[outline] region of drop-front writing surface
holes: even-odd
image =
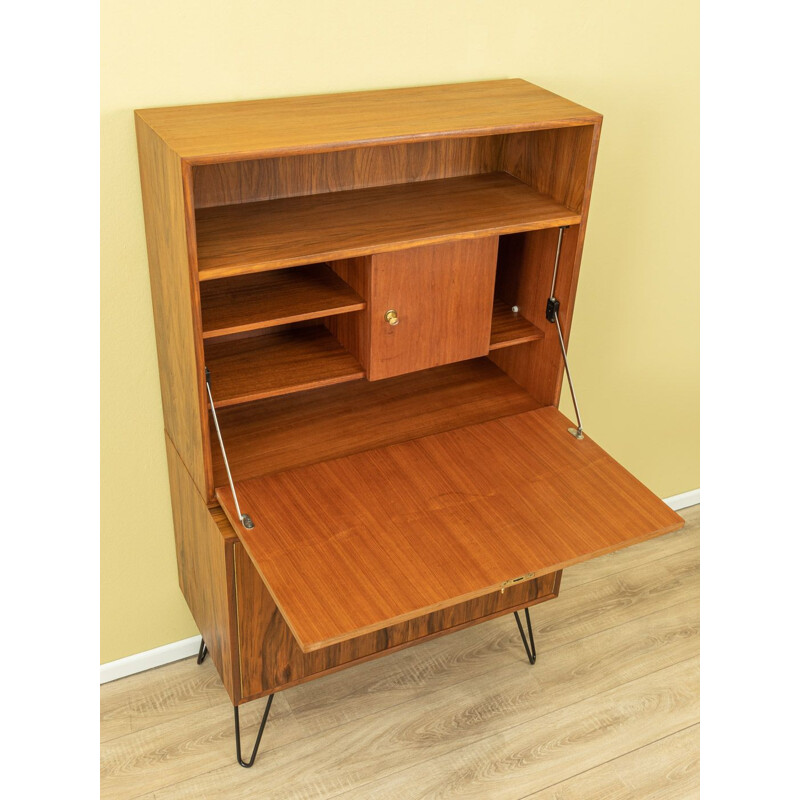
[[[240,504],[256,525],[249,531],[238,522],[229,489],[217,490],[223,507],[302,649],[309,651],[500,589],[519,578],[532,578],[682,527],[684,521],[586,436],[581,442],[567,434],[568,420],[552,406],[242,483],[236,488]]]

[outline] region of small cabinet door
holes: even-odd
[[[374,255],[371,260],[368,379],[375,380],[487,355],[489,348],[498,242],[498,236],[448,243]]]

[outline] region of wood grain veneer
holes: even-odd
[[[557,405],[563,373],[563,361],[555,325],[546,320],[546,308],[552,285],[552,274],[559,233],[555,230],[503,237],[500,243],[496,288],[497,295],[506,302],[518,305],[522,314],[543,333],[540,341],[534,344],[493,351],[489,357],[537,399],[541,405]],[[570,295],[577,278],[575,255],[579,232],[577,226],[564,231],[560,263],[555,294],[558,299]],[[559,317],[566,342],[572,314],[562,301]]]
[[[229,488],[216,489],[219,500],[302,649],[309,652],[483,595],[520,576],[535,577],[681,527],[684,521],[591,440],[576,441],[567,431],[570,422],[552,406],[525,413],[236,484],[241,507],[254,520],[255,528],[247,531],[236,520]]]
[[[264,398],[363,378],[366,372],[351,355],[320,325],[285,330],[280,332],[234,339],[210,341],[205,348],[206,362],[211,374],[213,398],[217,408]]]
[[[288,688],[346,667],[355,665],[446,634],[452,633],[524,607],[534,605],[557,597],[562,573],[553,573],[512,586],[502,592],[496,592],[309,653],[303,652],[275,604],[258,572],[242,546],[237,544],[235,560],[240,652],[241,662],[249,665],[247,672],[242,674],[241,697],[246,702],[271,692]]]
[[[365,308],[364,300],[325,264],[314,265],[202,283],[201,290],[203,337],[208,338],[356,311]]]
[[[392,143],[474,136],[536,129],[582,125],[599,120],[599,114],[521,79],[443,85],[190,106],[144,109],[136,112],[179,157],[196,164],[312,152],[340,150],[383,142]]]
[[[370,360],[372,326],[371,322],[372,290],[372,256],[330,261],[329,265],[333,271],[366,301],[366,309],[351,314],[334,316],[326,319],[324,324],[328,327],[334,337],[355,357],[358,362],[367,368]]]
[[[499,163],[504,169],[538,190],[549,193],[558,201],[573,209],[581,211],[581,222],[565,232],[554,295],[560,300],[559,319],[565,342],[568,347],[601,125],[601,120],[589,126],[505,136]],[[491,358],[544,405],[558,405],[563,381],[563,364],[555,325],[546,322],[546,302],[550,294],[554,260],[558,235],[556,231],[543,231],[501,238],[496,293],[505,301],[519,306],[523,315],[544,332],[544,339],[539,345],[525,345],[492,353]]]
[[[440,179],[499,171],[498,161],[504,140],[502,135],[393,144],[303,155],[211,164],[193,167],[195,208],[200,208],[262,201],[291,197]]]
[[[204,407],[203,354],[200,324],[196,267],[193,250],[194,232],[191,216],[191,200],[184,184],[184,170],[180,161],[141,119],[136,117],[136,127],[144,217],[164,423],[166,429],[197,487],[205,490],[210,473],[210,458],[206,458],[208,435],[206,415],[201,411]]]
[[[198,491],[169,436],[165,433],[173,517],[179,585],[195,621],[206,643],[211,658],[232,701],[238,702],[240,695],[239,661],[234,584],[233,545],[236,540],[235,534],[219,508],[209,512],[203,497]]]
[[[528,184],[541,193],[577,212],[582,211],[589,175],[590,163],[593,159],[593,148],[595,133],[595,125],[504,135],[497,167]]]
[[[198,261],[201,281],[301,264],[347,258],[454,240],[576,224],[581,216],[506,173],[491,173],[400,185],[378,187],[245,204],[198,209],[196,215]]]
[[[482,356],[488,354],[492,320],[492,301],[496,269],[498,237],[485,237],[480,239],[452,242],[371,256],[368,309],[370,332],[368,360],[365,364],[368,380],[378,380],[409,372]],[[397,312],[399,323],[391,326],[384,317],[389,308]]]
[[[434,368],[376,382],[358,381],[221,409],[218,414],[234,479],[238,481],[282,471],[363,451],[534,409],[539,406],[531,396],[486,358]],[[212,443],[215,486],[224,486],[227,480],[218,444],[215,437]]]
[[[489,347],[490,351],[544,338],[544,332],[524,318],[521,313],[512,311],[512,306],[495,298],[493,309],[491,327],[491,335]]]

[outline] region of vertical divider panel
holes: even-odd
[[[366,304],[365,309],[347,314],[327,318],[325,323],[332,335],[336,337],[340,344],[354,356],[365,369],[369,380],[371,338],[370,315],[372,307],[372,256],[330,261],[330,268],[355,291],[359,294]]]

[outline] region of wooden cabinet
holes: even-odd
[[[601,123],[600,115],[519,79],[478,83],[138,111],[136,123],[181,588],[234,706],[379,655],[556,597],[564,567],[681,527],[682,520],[606,453],[557,411],[576,289]]]

